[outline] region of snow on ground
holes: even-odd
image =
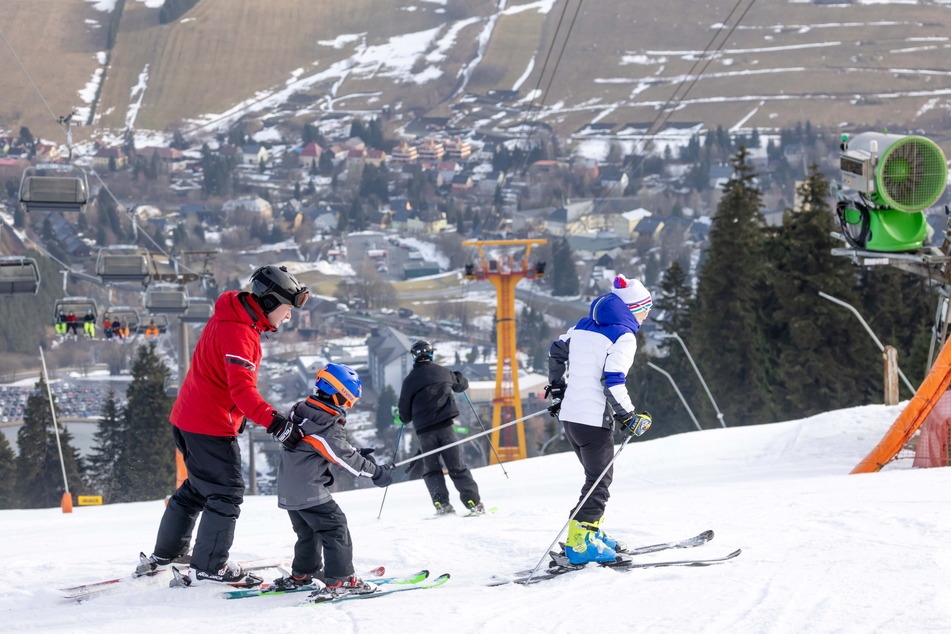
[[[71,515],[57,509],[0,511],[0,564],[6,572],[0,584],[0,609],[7,631],[125,633],[133,631],[297,632],[301,631],[414,633],[484,632],[944,632],[951,617],[946,585],[951,571],[949,540],[951,469],[890,468],[879,474],[849,475],[850,469],[878,442],[901,408],[868,406],[822,414],[805,420],[691,433],[627,445],[618,456],[606,526],[615,535],[637,546],[687,537],[712,527],[716,539],[701,548],[642,556],[642,560],[721,555],[742,547],[743,555],[728,564],[705,568],[662,568],[621,572],[594,568],[533,586],[485,587],[490,575],[534,566],[555,538],[577,496],[582,472],[573,455],[567,453],[506,464],[507,478],[496,464],[475,471],[486,504],[499,510],[483,518],[445,518],[426,522],[433,512],[421,481],[391,485],[378,521],[383,492],[373,487],[334,495],[349,519],[358,571],[383,564],[393,573],[427,568],[436,574],[449,570],[453,578],[442,588],[336,605],[295,607],[301,595],[286,595],[225,602],[209,587],[187,590],[164,588],[165,579],[150,579],[81,604],[63,601],[54,588],[128,573],[140,550],[150,550],[164,506],[162,500],[100,507],[77,507]],[[290,557],[294,540],[289,521],[270,495],[246,498],[232,553],[235,558]]]

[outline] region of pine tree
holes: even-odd
[[[868,267],[860,273],[861,291],[861,306],[857,307],[881,342],[895,347],[899,354],[898,363],[913,385],[918,385],[925,375],[930,337],[935,311],[935,299],[927,279],[889,267]],[[878,349],[867,336],[861,345],[871,347],[873,353],[878,354]],[[876,386],[871,402],[881,402],[881,388]],[[878,375],[873,374],[879,387]]]
[[[670,335],[684,336],[690,331],[690,310],[693,299],[686,273],[679,261],[675,261],[663,275],[657,291],[654,295],[654,305],[649,318],[654,321],[661,330]],[[694,403],[706,402],[707,397],[683,348],[673,336],[661,340],[660,346],[666,355],[655,364],[669,374],[691,408],[696,409]],[[676,433],[696,430],[695,424],[686,411],[673,405],[680,399],[670,381],[665,378],[661,381],[652,383],[658,401],[664,403],[670,413],[665,418],[665,430]],[[707,428],[716,426],[717,420],[712,419],[700,421]],[[693,412],[696,417],[706,409]]]
[[[376,425],[378,436],[382,439],[387,438],[395,427],[393,419],[392,409],[397,403],[397,395],[391,386],[386,385],[380,393],[377,404],[376,411]]]
[[[164,381],[169,375],[168,369],[155,353],[155,341],[139,347],[132,368],[132,381],[127,391],[128,402],[123,411],[124,446],[116,465],[116,479],[118,484],[114,501],[136,501],[160,498],[170,493],[174,489],[175,466],[175,449],[169,417],[172,401],[164,392]]]
[[[765,222],[760,212],[761,194],[754,184],[755,173],[747,163],[747,150],[741,146],[731,162],[733,176],[725,184],[710,234],[710,244],[699,277],[696,302],[690,315],[691,325],[689,336],[684,337],[714,397],[725,414],[727,425],[753,424],[773,420],[770,370],[772,363],[767,328],[764,324],[764,299],[767,295],[767,276],[765,266]]]
[[[834,213],[827,202],[829,183],[821,173],[817,164],[812,164],[807,178],[798,189],[802,207],[794,211],[787,210],[781,231],[770,241],[768,250],[775,293],[775,312],[770,320],[774,328],[771,338],[778,350],[778,361],[775,372],[776,396],[780,401],[784,418],[797,418],[840,407],[867,402],[872,392],[880,390],[881,362],[873,343],[844,308],[818,296],[820,290],[855,307],[858,303],[855,267],[847,260],[831,253],[837,242],[830,234],[835,228]]]
[[[63,471],[64,466],[70,493],[77,494],[86,490],[82,475],[83,464],[72,444],[72,436],[65,427],[60,426],[59,441],[63,459],[61,464],[45,380],[40,379],[27,400],[24,410],[24,422],[17,435],[19,454],[16,462],[18,503],[18,508],[42,508],[59,506],[64,492]]]
[[[552,295],[557,296],[577,296],[580,292],[580,280],[574,262],[574,255],[565,238],[559,238],[552,244],[552,266],[551,277],[553,281]]]
[[[0,432],[0,509],[10,509],[16,507],[16,493],[17,489],[16,474],[16,457],[5,435]]]
[[[89,473],[91,483],[98,494],[103,496],[106,503],[110,503],[118,487],[116,468],[124,451],[124,440],[127,436],[124,423],[122,419],[117,405],[115,393],[111,391],[103,405],[101,417],[94,435],[94,443],[92,454],[89,459]]]

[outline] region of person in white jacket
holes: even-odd
[[[616,561],[617,553],[626,551],[625,545],[608,536],[601,528],[613,473],[613,465],[608,469],[614,454],[613,428],[615,420],[623,430],[638,436],[644,433],[650,424],[649,414],[637,414],[626,387],[626,376],[632,365],[637,348],[636,334],[652,307],[652,296],[641,282],[619,275],[614,280],[611,292],[601,295],[592,302],[588,316],[582,319],[552,344],[549,351],[549,383],[545,394],[553,399],[548,411],[562,421],[566,437],[584,469],[585,481],[578,504],[572,511],[565,553],[570,563],[605,562]],[[594,484],[604,471],[603,479]],[[591,489],[591,494],[581,503]]]

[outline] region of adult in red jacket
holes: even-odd
[[[195,349],[191,364],[171,412],[174,439],[187,467],[188,477],[170,498],[160,525],[153,554],[139,564],[139,572],[146,572],[180,559],[188,553],[192,532],[199,514],[201,518],[190,560],[196,579],[228,582],[243,581],[246,576],[241,567],[228,559],[244,491],[240,454],[237,438],[246,419],[265,427],[278,440],[290,448],[303,437],[300,427],[274,410],[257,391],[257,373],[262,354],[260,334],[275,331],[281,323],[290,318],[292,308],[302,308],[309,293],[285,267],[265,266],[256,270],[251,276],[251,292],[228,291],[221,295]]]

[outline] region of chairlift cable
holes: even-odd
[[[65,117],[58,117],[55,113],[8,40],[0,29],[0,38],[13,56],[22,71],[55,122],[65,130],[70,159],[72,158],[71,136],[68,131],[69,119],[72,115]],[[89,166],[89,171],[93,173],[103,188],[113,199],[119,208],[129,215],[132,219],[135,233],[138,233],[134,214],[122,204],[97,172],[94,167]],[[155,247],[168,258],[170,263],[174,263],[178,261],[152,238],[146,231],[142,232]],[[75,273],[70,267],[53,256],[47,251],[41,248],[41,250],[71,272]],[[200,273],[181,263],[182,269],[200,276]]]
[[[559,53],[544,92],[540,92],[540,87],[549,62],[570,2],[566,2],[559,17],[551,42],[536,83],[528,109],[531,118],[524,141],[526,145],[534,132],[535,126],[545,101],[545,97],[550,89],[579,13],[584,0],[579,0],[573,17],[564,36]],[[527,168],[527,150],[523,156],[522,169]],[[540,103],[535,107],[536,95],[541,95]],[[522,146],[522,142],[518,141],[516,147]]]
[[[713,43],[717,40],[732,17],[745,0],[737,0],[727,17],[713,35],[701,54],[685,75],[684,78],[661,108],[647,131],[647,138],[642,148],[645,152],[652,144],[654,138],[668,121],[679,105],[687,96],[706,71],[711,62],[721,51],[757,0],[751,0],[742,13],[733,24],[726,35],[709,55]],[[647,156],[646,152],[632,167],[628,173],[633,177],[639,172]],[[596,213],[607,195],[603,192],[593,200],[592,213]],[[689,80],[702,61],[703,65],[683,92],[679,94],[680,90]]]
[[[1,28],[0,31],[0,38],[9,50],[19,66],[53,119],[59,123],[59,119],[53,111],[51,107],[36,84],[33,80],[30,74],[9,42],[6,38]]]

